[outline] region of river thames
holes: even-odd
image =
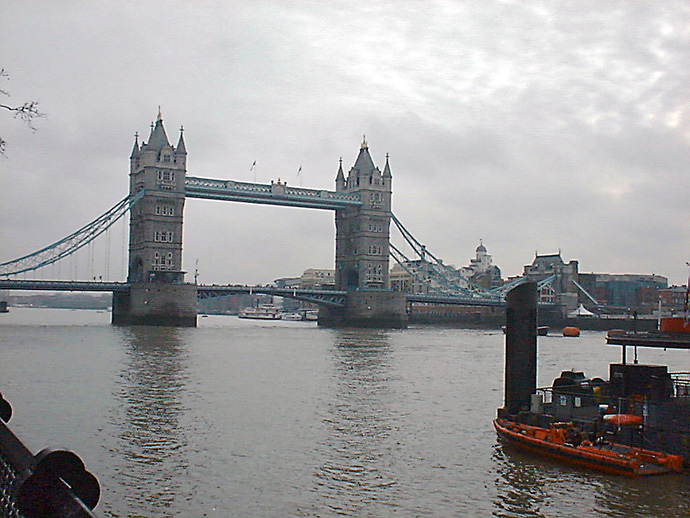
[[[110,326],[107,312],[15,308],[0,317],[0,390],[15,410],[9,426],[34,453],[46,447],[74,450],[100,481],[102,495],[95,513],[101,517],[489,517],[690,517],[690,474],[633,480],[570,468],[502,449],[491,423],[503,400],[503,333],[496,331],[414,326],[406,330],[335,330],[318,328],[314,323],[247,321],[228,316],[200,317],[198,329]],[[539,337],[539,386],[548,385],[564,369],[584,370],[587,376],[608,378],[608,364],[620,360],[620,348],[605,345],[605,333],[584,331],[580,338]],[[640,363],[669,364],[671,371],[690,371],[689,351],[639,350]]]

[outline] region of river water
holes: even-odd
[[[405,330],[332,330],[318,328],[314,323],[249,321],[227,316],[200,317],[197,329],[110,326],[108,312],[12,308],[9,314],[0,315],[0,390],[15,410],[9,426],[34,453],[45,447],[73,449],[101,482],[102,496],[96,511],[100,517],[484,517],[690,517],[690,475],[633,480],[574,469],[505,450],[498,443],[491,422],[503,400],[503,334],[499,332],[416,326]],[[584,332],[580,338],[539,337],[539,385],[547,385],[563,370],[575,368],[590,376],[607,377],[608,363],[620,360],[619,348],[606,346],[603,332]],[[688,351],[639,350],[640,362],[669,364],[673,371],[690,371]]]

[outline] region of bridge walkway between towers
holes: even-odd
[[[363,205],[359,195],[355,194],[288,186],[284,183],[259,184],[234,181],[193,177],[185,177],[185,197],[193,198],[287,206],[331,210],[339,210]]]

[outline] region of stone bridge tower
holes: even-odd
[[[169,144],[160,111],[156,121],[152,126],[148,142],[139,145],[137,136],[130,158],[130,197],[144,190],[144,197],[130,209],[130,226],[128,282],[131,286],[129,292],[115,295],[113,303],[113,323],[161,325],[196,325],[196,286],[184,284],[184,273],[182,266],[183,215],[185,199],[185,182],[187,154],[182,129],[176,148]]]
[[[383,173],[373,162],[365,139],[355,163],[345,178],[341,162],[336,178],[336,192],[358,194],[362,202],[361,206],[336,211],[335,221],[336,229],[335,289],[348,291],[345,309],[321,308],[320,322],[326,325],[340,325],[402,327],[406,325],[406,306],[404,294],[390,291],[389,268],[389,244],[391,215],[392,177],[387,157]]]
[[[336,178],[336,192],[355,193],[359,195],[363,203],[361,207],[354,207],[336,212],[336,289],[344,290],[389,289],[389,244],[391,213],[392,177],[387,157],[383,173],[374,164],[369,152],[367,142],[363,141],[357,158],[346,179],[343,173],[342,160]]]
[[[130,196],[144,190],[145,194],[144,198],[132,207],[130,221],[129,259],[128,282],[183,282],[182,254],[183,213],[185,200],[186,150],[182,130],[177,147],[170,146],[160,112],[156,122],[152,127],[148,143],[144,142],[140,147],[137,137],[130,158]]]

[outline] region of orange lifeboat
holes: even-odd
[[[683,471],[683,462],[682,457],[625,445],[600,441],[594,444],[586,440],[580,440],[579,433],[572,423],[552,423],[550,428],[537,427],[502,419],[495,419],[494,426],[501,441],[531,453],[578,466],[613,474],[637,478],[644,476],[671,473],[679,473]]]
[[[625,426],[638,425],[643,424],[643,418],[640,416],[632,414],[608,414],[603,416],[603,420],[612,424],[616,426]]]
[[[576,327],[564,327],[562,331],[563,336],[568,337],[579,337],[580,333],[580,329]]]

